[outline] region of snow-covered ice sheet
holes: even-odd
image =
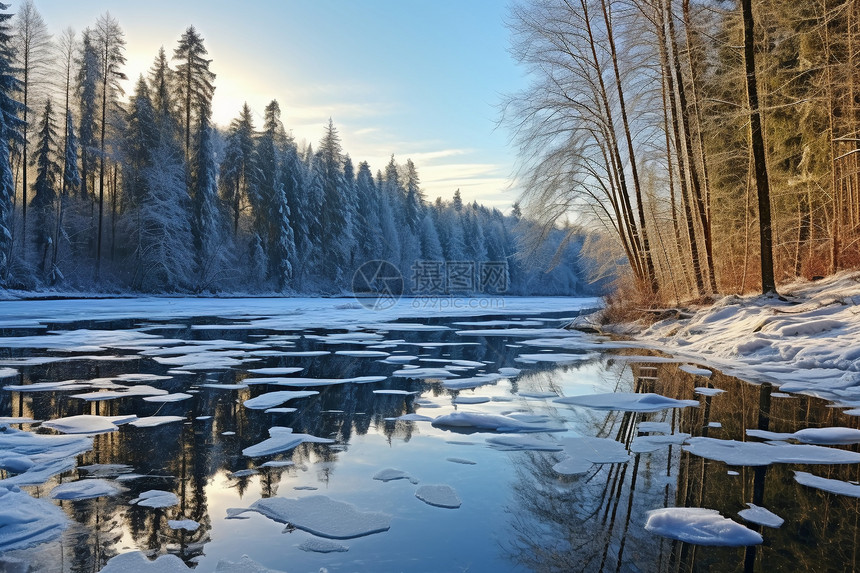
[[[316,538],[309,538],[300,544],[298,548],[303,551],[321,553],[344,552],[349,551],[349,546],[329,540]]]
[[[179,504],[179,498],[172,492],[160,490],[147,490],[131,501],[129,503],[144,507],[155,508],[164,508],[174,506]]]
[[[334,443],[334,439],[322,438],[306,434],[294,433],[291,428],[275,426],[269,429],[270,438],[259,443],[245,448],[242,452],[244,456],[251,457],[259,457],[287,451],[293,449],[303,442],[310,442],[328,444]]]
[[[722,516],[716,509],[678,507],[670,507],[648,511],[645,529],[658,535],[698,545],[721,546],[741,546],[756,545],[763,542],[762,535],[734,521]]]
[[[246,400],[243,404],[246,408],[253,409],[267,409],[276,407],[288,401],[320,394],[318,391],[276,391],[262,394],[262,395]]]
[[[76,415],[47,421],[42,423],[42,427],[50,428],[65,434],[96,434],[117,431],[119,425],[131,422],[137,419],[136,415],[114,416]]]
[[[84,479],[61,484],[53,488],[50,493],[50,497],[54,499],[69,500],[76,500],[110,496],[114,496],[120,493],[122,489],[116,485],[107,480],[96,478],[94,479]]]
[[[722,461],[729,465],[746,466],[762,466],[777,463],[816,464],[847,464],[860,463],[860,453],[840,449],[808,444],[785,444],[769,442],[742,442],[731,440],[723,440],[707,437],[695,437],[688,439],[683,449],[697,456],[709,459]]]
[[[6,487],[0,485],[0,553],[16,549],[21,549],[54,539],[59,536],[68,524],[68,520],[64,512],[48,501],[34,498],[14,486]]]
[[[455,509],[461,507],[461,501],[455,490],[450,486],[446,484],[427,484],[418,487],[415,493],[415,496],[429,505],[451,509]]]
[[[748,508],[738,512],[738,515],[743,519],[749,522],[773,528],[778,528],[784,523],[784,519],[765,508],[756,505],[752,503],[747,503]]]
[[[594,409],[640,412],[655,412],[667,409],[699,406],[699,402],[695,400],[678,400],[652,393],[640,393],[615,392],[611,393],[594,394],[556,398],[555,402],[565,404],[582,406]]]
[[[799,483],[806,486],[836,494],[855,498],[860,497],[860,485],[855,484],[839,480],[821,477],[805,472],[795,471],[795,480]]]
[[[515,433],[522,432],[545,432],[564,431],[564,428],[545,424],[522,421],[510,416],[478,412],[457,411],[452,413],[440,416],[433,420],[432,425],[438,427],[477,431],[477,430]]]
[[[129,425],[140,428],[145,428],[156,427],[161,425],[183,421],[186,419],[180,416],[146,416],[148,417],[139,418],[129,423]]]
[[[149,560],[141,551],[133,551],[117,555],[109,560],[104,568],[100,569],[100,573],[187,573],[193,571],[178,557],[171,554],[162,555],[153,560]]]
[[[256,501],[248,508],[237,512],[255,511],[280,523],[288,523],[297,528],[318,536],[331,539],[349,539],[386,531],[390,528],[391,516],[381,512],[369,512],[361,511],[352,504],[335,500],[323,495],[314,495],[296,499],[279,497],[264,498]]]
[[[418,480],[414,478],[407,472],[393,468],[387,468],[377,472],[373,477],[374,480],[386,482],[404,479],[417,484]]]
[[[753,429],[746,429],[746,435],[768,440],[784,441],[793,439],[803,443],[823,445],[844,445],[860,443],[860,430],[846,427],[824,427],[820,428],[807,428],[799,430],[793,433],[779,433]]]

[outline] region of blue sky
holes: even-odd
[[[508,4],[503,0],[380,0],[183,1],[111,2],[92,0],[35,0],[35,5],[55,35],[69,25],[79,33],[107,10],[118,20],[127,37],[127,72],[132,81],[148,69],[162,44],[170,55],[179,37],[188,25],[193,25],[203,34],[217,77],[213,108],[216,122],[225,126],[247,100],[260,124],[263,108],[273,97],[281,105],[283,122],[296,138],[316,145],[330,116],[354,162],[368,160],[374,172],[385,167],[392,153],[400,164],[411,158],[417,167],[428,199],[449,198],[458,187],[465,198],[506,210],[516,199],[517,191],[509,187],[515,155],[506,130],[496,126],[501,95],[523,88],[525,79],[508,54],[508,32],[504,25]]]

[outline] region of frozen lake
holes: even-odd
[[[0,570],[19,559],[36,571],[144,570],[131,551],[162,557],[153,570],[229,571],[245,557],[273,571],[600,571],[752,570],[841,569],[856,562],[859,419],[808,396],[787,395],[690,364],[648,357],[625,344],[559,328],[581,310],[598,304],[594,299],[404,299],[388,311],[369,311],[351,299],[138,299],[0,302],[0,414],[7,429],[0,434],[0,525]]]

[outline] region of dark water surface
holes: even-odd
[[[779,433],[824,426],[860,427],[857,419],[811,396],[784,396],[768,386],[756,386],[715,372],[710,379],[681,371],[676,363],[623,357],[644,352],[596,345],[605,339],[580,334],[564,349],[523,343],[544,336],[467,336],[456,331],[487,327],[452,323],[505,318],[497,316],[411,320],[440,330],[376,326],[359,331],[377,335],[369,339],[332,340],[328,334],[345,335],[346,329],[249,328],[245,323],[208,316],[151,321],[147,318],[57,323],[44,328],[10,327],[0,331],[0,367],[15,367],[21,374],[1,381],[4,385],[111,378],[113,384],[144,384],[193,397],[176,403],[151,403],[138,396],[91,402],[71,396],[85,391],[0,392],[0,415],[48,420],[80,414],[180,415],[184,420],[150,428],[123,427],[94,437],[94,449],[78,457],[76,465],[123,464],[101,470],[107,480],[133,473],[142,477],[115,481],[126,490],[114,497],[56,502],[73,522],[59,538],[35,547],[1,553],[0,560],[23,559],[35,571],[98,571],[116,554],[139,549],[152,556],[171,552],[198,571],[213,571],[221,558],[236,562],[244,554],[266,567],[287,572],[346,571],[854,571],[858,564],[858,499],[800,486],[793,477],[796,470],[856,483],[860,478],[859,464],[823,466],[782,464],[760,467],[732,466],[694,456],[676,444],[631,456],[627,463],[595,465],[583,475],[563,476],[552,470],[561,454],[550,451],[505,451],[487,440],[515,434],[436,427],[429,422],[385,420],[413,412],[432,418],[457,411],[524,415],[564,430],[523,435],[553,444],[566,437],[591,436],[610,438],[631,447],[643,421],[669,422],[673,432],[746,441],[745,429],[762,427]],[[253,512],[227,520],[229,508],[245,508],[264,497],[298,498],[321,494],[363,510],[390,514],[390,530],[341,541],[347,552],[319,553],[299,548],[314,535]],[[763,535],[764,543],[754,549],[696,546],[660,537],[645,530],[646,511],[667,506],[708,507],[744,524],[737,513],[752,501],[786,519],[779,529],[748,525]],[[205,384],[234,384],[255,376],[248,369],[294,366],[304,370],[288,376],[319,378],[386,377],[380,382],[312,386],[319,394],[286,402],[295,412],[271,413],[242,406],[244,401],[270,391],[304,389],[257,385],[238,389],[206,388]],[[484,363],[455,371],[461,378],[516,367],[522,372],[473,389],[449,390],[438,380],[391,376],[402,367],[375,356],[344,356],[333,352],[355,350],[417,356],[410,365],[441,368],[456,360]],[[617,391],[651,391],[675,398],[699,400],[700,406],[646,413],[595,410],[556,403],[551,397]],[[304,443],[292,450],[257,458],[243,456],[242,450],[267,438],[273,425],[335,441],[331,444]],[[443,483],[454,489],[462,503],[456,510],[428,505],[415,496],[418,486]],[[153,489],[172,491],[180,504],[158,510],[128,504],[141,492]],[[52,477],[43,485],[22,488],[34,496],[47,498],[56,485],[94,476],[77,468]],[[555,328],[563,323],[558,315],[510,316],[512,324],[491,327]],[[168,359],[184,355],[193,342],[208,344],[210,366]],[[44,345],[46,331],[80,334],[78,348]],[[523,360],[521,354],[575,354],[564,363]],[[384,482],[372,477],[385,468],[401,469],[413,478]],[[201,525],[195,532],[169,529],[167,520],[192,519]],[[709,385],[726,391],[711,398],[695,394],[694,387]],[[116,377],[139,373],[165,377],[126,383]],[[94,330],[116,341],[89,344]],[[53,434],[35,424],[15,424],[11,427]],[[286,467],[260,467],[272,460],[294,462]],[[487,398],[484,403],[456,404],[463,398]],[[384,389],[415,392],[407,395],[373,393]],[[284,355],[304,351],[329,352],[318,356]],[[41,357],[56,359],[39,365],[25,359]],[[254,475],[233,475],[242,470],[258,470]],[[143,345],[140,336],[160,337]],[[854,445],[830,447],[857,451]]]

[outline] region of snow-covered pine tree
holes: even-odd
[[[54,121],[51,100],[47,98],[38,128],[36,144],[29,166],[36,168],[36,177],[32,188],[33,194],[31,204],[34,213],[35,221],[33,237],[37,252],[41,257],[40,266],[45,272],[49,271],[49,255],[56,224],[55,204],[57,197],[57,187],[63,172],[57,158],[56,150],[58,145],[56,127]]]
[[[317,154],[319,161],[314,164],[322,186],[322,200],[319,219],[320,223],[321,271],[322,276],[327,282],[324,288],[331,290],[344,286],[345,271],[351,240],[349,233],[348,206],[344,193],[345,185],[343,174],[343,155],[339,136],[330,118]]]
[[[280,121],[280,108],[276,100],[272,100],[265,108],[263,130],[257,139],[256,145],[257,167],[256,196],[258,204],[254,205],[255,213],[256,231],[267,246],[267,264],[268,274],[274,281],[279,291],[284,290],[292,276],[291,260],[295,257],[293,232],[290,221],[290,211],[287,203],[280,165],[287,140],[286,134]]]
[[[359,266],[365,262],[379,258],[382,244],[381,222],[379,212],[379,201],[378,194],[368,162],[360,162],[354,188],[356,207],[354,225],[354,238],[356,246],[355,264]]]
[[[249,105],[245,103],[238,117],[231,122],[225,150],[225,156],[220,167],[219,179],[222,198],[231,211],[234,236],[238,236],[240,215],[243,203],[248,201],[249,188],[252,183],[255,159],[254,154],[254,130],[252,114]]]
[[[443,256],[442,249],[435,223],[432,216],[428,211],[422,219],[420,231],[421,247],[421,258],[426,261],[439,261],[443,260]]]
[[[174,77],[178,102],[183,119],[183,128],[186,158],[190,162],[192,134],[196,131],[194,124],[195,120],[194,115],[199,115],[196,119],[198,123],[201,119],[198,112],[209,109],[214,90],[215,74],[208,68],[212,60],[205,57],[208,53],[203,43],[203,38],[193,26],[189,26],[180,38],[177,46],[174,51],[173,60],[178,62]]]
[[[78,61],[77,90],[79,101],[79,139],[81,150],[81,180],[80,193],[82,198],[87,198],[94,193],[94,183],[95,163],[97,155],[96,129],[96,119],[98,106],[97,91],[100,80],[100,74],[99,53],[93,41],[93,33],[89,28],[83,32]]]
[[[226,238],[222,230],[222,216],[217,191],[217,168],[215,155],[212,143],[213,129],[209,124],[209,112],[200,114],[198,133],[193,146],[191,173],[192,205],[193,212],[192,227],[192,236],[195,254],[195,290],[211,289],[215,287],[226,265]]]
[[[0,3],[0,286],[7,286],[10,278],[11,254],[13,237],[12,232],[13,216],[12,209],[15,190],[10,158],[10,141],[15,141],[21,138],[22,123],[18,116],[23,105],[14,98],[20,91],[21,85],[15,74],[11,26],[9,21],[12,15],[6,12],[8,5]]]

